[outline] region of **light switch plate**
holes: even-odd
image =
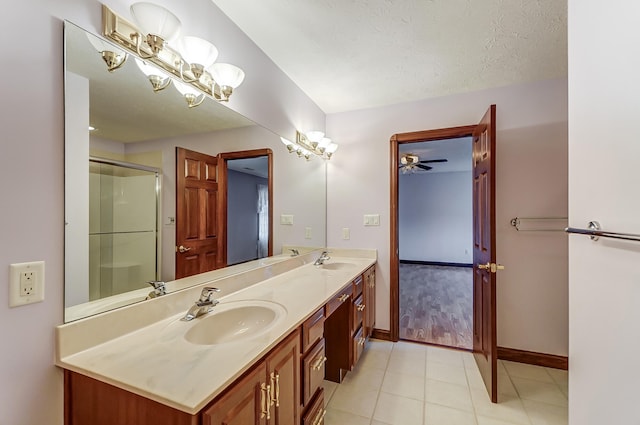
[[[311,239],[312,237],[312,231],[311,227],[306,227],[305,230],[305,239]]]
[[[22,305],[44,301],[44,261],[32,262],[11,264],[9,268],[9,307],[16,307]]]
[[[379,214],[368,214],[364,215],[364,225],[367,226],[379,226],[380,224],[380,218]]]
[[[283,225],[293,225],[294,223],[294,216],[292,215],[286,214],[282,214],[280,218],[280,224]]]

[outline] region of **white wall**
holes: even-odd
[[[3,348],[0,353],[0,423],[11,425],[62,424],[62,372],[53,366],[54,327],[63,321],[63,263],[64,241],[63,208],[64,182],[63,19],[68,19],[95,33],[100,33],[101,7],[99,2],[91,0],[31,0],[14,3],[0,15],[1,52],[11,63],[10,78],[0,78],[0,92],[5,103],[0,118],[0,127],[3,131],[0,158],[0,233],[3,242],[0,246],[0,302],[0,332]],[[207,0],[183,2],[158,0],[176,13],[195,35],[211,39],[221,50],[220,60],[235,63],[246,71],[247,77],[244,84],[234,92],[230,106],[263,125],[285,136],[293,137],[295,128],[323,128],[325,115],[236,27]],[[8,309],[8,264],[44,259],[46,295],[45,302]],[[105,1],[109,6],[124,14],[132,0]]]
[[[640,145],[637,139],[638,113],[640,109],[640,89],[638,44],[640,40],[640,3],[620,0],[612,0],[605,4],[594,0],[569,0],[569,208],[571,226],[584,228],[590,220],[599,220],[604,230],[640,234],[640,200],[638,196]],[[636,243],[602,239],[593,243],[587,236],[570,236],[569,253],[570,309],[569,420],[570,425],[639,424],[638,393],[640,346],[640,270],[637,265],[640,257],[640,246]]]
[[[389,274],[390,136],[396,133],[450,127],[477,123],[491,103],[497,104],[497,258],[508,267],[498,278],[498,345],[560,355],[567,355],[567,267],[561,256],[566,250],[566,239],[553,240],[531,239],[516,245],[509,240],[514,231],[509,224],[510,217],[516,210],[519,215],[536,214],[566,214],[566,156],[567,80],[550,80],[379,108],[327,115],[327,131],[340,145],[340,149],[328,164],[327,218],[328,246],[378,248],[377,328],[389,330]],[[366,227],[362,226],[363,214],[381,214],[381,227]],[[510,254],[524,259],[526,266],[506,261]],[[342,240],[343,227],[351,228],[351,240]],[[559,258],[549,262],[549,253],[558,253]],[[536,273],[530,273],[535,265]]]
[[[409,260],[469,264],[473,262],[472,247],[473,224],[472,202],[472,173],[466,172],[399,174],[399,260]]]

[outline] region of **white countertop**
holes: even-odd
[[[107,383],[191,414],[196,414],[236,379],[354,278],[376,262],[375,251],[369,251],[375,254],[367,258],[355,257],[334,257],[326,263],[351,263],[354,267],[338,270],[323,270],[310,264],[303,265],[258,283],[219,298],[220,304],[213,310],[244,300],[262,300],[280,304],[287,311],[282,319],[264,334],[246,340],[216,345],[197,345],[189,342],[184,338],[185,332],[206,316],[188,322],[180,321],[191,304],[184,304],[184,310],[136,330],[79,350],[66,349],[65,345],[74,346],[73,338],[82,338],[82,333],[65,333],[66,324],[57,329],[58,348],[57,365]],[[99,331],[109,320],[101,317],[115,312],[97,316],[95,322],[96,329],[92,329],[91,317],[83,320],[84,334]],[[156,299],[169,303],[172,294]],[[136,306],[130,306],[128,314],[129,320]],[[200,292],[201,286],[190,290],[194,294]],[[242,279],[242,274],[228,279]]]

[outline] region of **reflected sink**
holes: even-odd
[[[329,270],[344,270],[351,269],[355,267],[355,264],[351,263],[337,262],[333,262],[335,263],[327,263],[320,266],[322,269]]]
[[[197,323],[186,332],[185,339],[190,343],[202,345],[209,345],[229,343],[249,339],[266,333],[286,316],[286,309],[281,305],[273,302],[254,300],[256,301],[245,301],[222,303],[215,307],[213,311],[201,318],[195,319]]]

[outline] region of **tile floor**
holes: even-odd
[[[499,361],[499,403],[494,405],[490,402],[471,353],[405,342],[395,343],[373,340],[368,345],[357,367],[349,373],[340,385],[325,380],[325,401],[327,408],[324,425],[566,425],[568,404],[568,376],[566,371],[504,361]]]

